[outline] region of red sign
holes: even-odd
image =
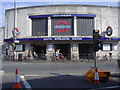
[[[113,30],[111,26],[109,26],[106,28],[106,32],[107,36],[111,36],[113,32]]]
[[[16,37],[21,33],[19,31],[18,28],[14,28],[12,31],[13,36]]]
[[[67,22],[63,21],[59,21],[54,27],[58,32],[62,33],[67,32],[70,27],[71,27]],[[63,29],[63,30],[62,31],[62,29]]]

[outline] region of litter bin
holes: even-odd
[[[18,61],[22,61],[22,54],[18,54]]]

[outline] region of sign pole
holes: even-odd
[[[14,29],[16,25],[16,19],[15,21],[16,17],[15,19],[16,15],[16,9],[15,11],[16,5],[16,0],[14,0]],[[15,36],[13,34],[13,60],[15,60],[15,45],[14,40],[15,42]]]
[[[95,70],[97,66],[96,59],[96,52],[93,52],[94,60],[94,68]]]

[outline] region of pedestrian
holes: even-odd
[[[37,54],[36,53],[35,51],[33,54],[35,59],[39,59]]]
[[[56,56],[54,51],[52,54],[52,60],[55,61],[55,58]]]
[[[60,55],[60,59],[64,59],[64,56],[61,52]]]
[[[44,51],[42,49],[41,54],[41,60],[46,60],[46,56]]]
[[[112,58],[112,54],[113,53],[109,52],[109,59],[111,62]]]
[[[107,61],[108,59],[106,53],[104,56],[104,60]]]
[[[56,59],[58,59],[59,61],[60,49],[56,49],[55,56],[56,54]]]
[[[30,49],[28,52],[27,58],[28,57],[29,60],[32,59],[32,53]]]
[[[5,54],[5,55],[8,59],[9,55],[9,49],[7,47]]]
[[[17,60],[17,54],[15,49],[13,52],[14,53],[13,58],[13,60]]]

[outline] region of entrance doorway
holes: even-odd
[[[71,53],[71,51],[70,44],[55,44],[55,50],[58,49],[60,49],[60,53],[62,53],[66,59],[70,59]]]
[[[92,59],[93,57],[93,48],[92,44],[79,44],[79,53],[80,59]]]
[[[41,60],[45,58],[42,57],[45,57],[46,51],[46,45],[34,45],[33,47],[33,51],[36,52],[36,53]]]

